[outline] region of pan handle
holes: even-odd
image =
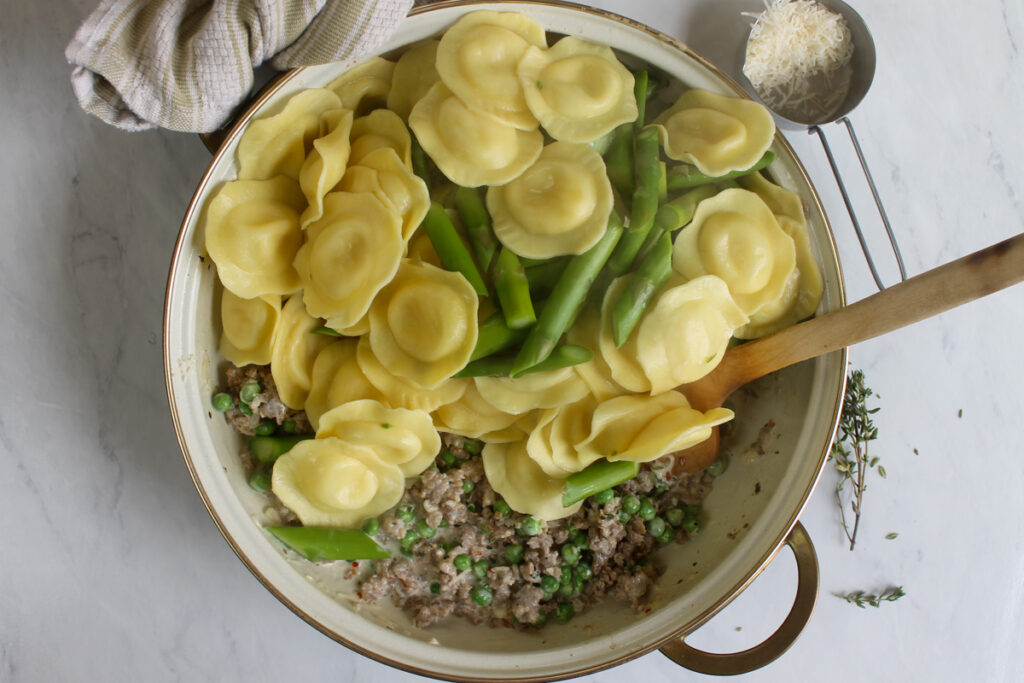
[[[700,673],[714,675],[735,675],[750,672],[765,666],[780,656],[794,643],[811,616],[817,597],[819,582],[819,567],[814,547],[809,536],[803,526],[797,522],[786,539],[786,543],[792,551],[796,560],[798,573],[797,592],[790,612],[778,629],[762,643],[740,653],[726,654],[710,653],[698,650],[685,643],[685,636],[662,647],[660,651],[682,667]]]

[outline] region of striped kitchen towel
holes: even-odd
[[[66,57],[73,67],[71,82],[76,97],[84,110],[119,128],[134,131],[162,127],[177,131],[206,132],[218,129],[250,92],[254,81],[254,68],[269,60],[277,70],[370,55],[388,39],[412,6],[414,0],[102,0],[100,6],[88,17],[66,49]]]

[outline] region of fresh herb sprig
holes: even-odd
[[[833,446],[830,459],[841,476],[836,488],[836,497],[839,504],[844,531],[850,543],[850,551],[854,549],[862,512],[863,496],[867,487],[865,474],[874,467],[882,478],[886,478],[886,469],[879,464],[879,458],[869,456],[868,444],[877,438],[878,432],[871,417],[879,411],[878,407],[868,407],[869,399],[878,397],[866,385],[862,370],[854,370],[849,374],[839,427],[839,434]],[[853,513],[852,529],[847,519],[845,509],[847,496]],[[849,495],[845,495],[847,482],[851,484]]]
[[[879,607],[882,602],[893,602],[905,596],[906,594],[902,586],[898,586],[889,588],[879,594],[869,594],[862,591],[857,591],[845,594],[839,593],[834,593],[835,596],[844,600],[861,608],[865,608],[866,606]]]

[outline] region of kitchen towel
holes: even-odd
[[[84,110],[121,129],[135,131],[161,127],[177,131],[210,132],[222,126],[254,86],[254,68],[267,61],[277,70],[367,56],[385,43],[413,5],[413,0],[104,0],[79,29],[65,51],[72,68],[71,82],[76,98]]]

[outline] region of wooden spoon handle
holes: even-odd
[[[743,384],[788,366],[898,329],[995,292],[1024,280],[1024,232],[1009,239],[916,276],[848,306],[729,350],[714,374],[718,377],[715,381],[724,391],[723,398]]]

